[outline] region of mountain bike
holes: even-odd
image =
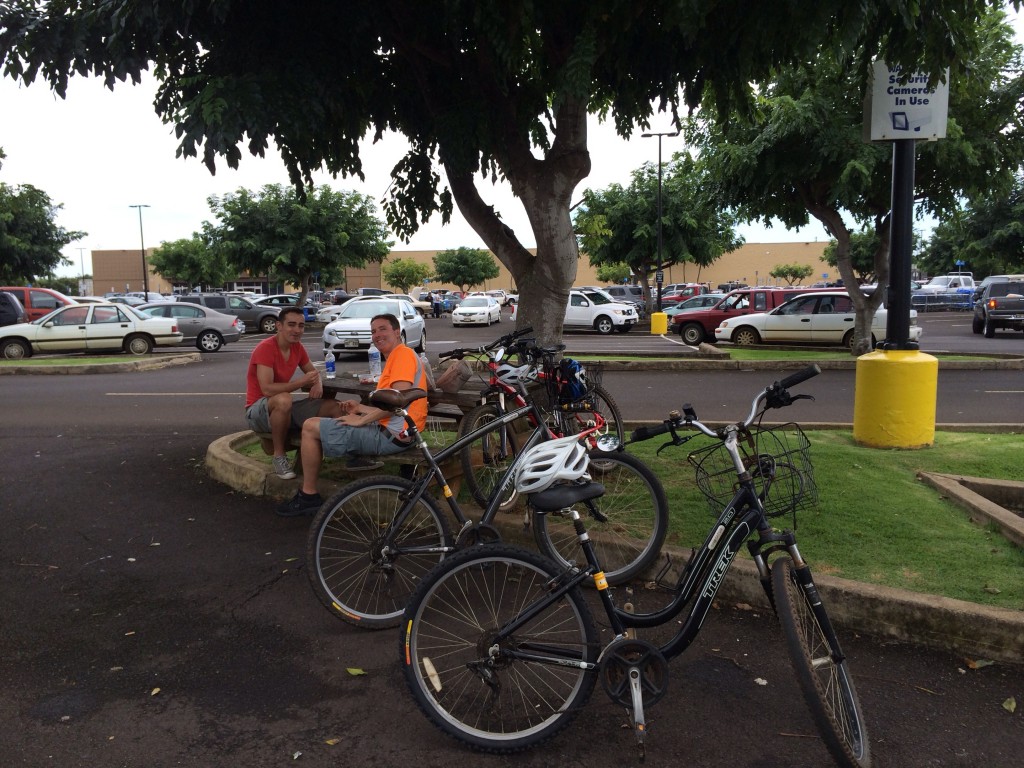
[[[839,766],[870,766],[870,750],[865,724],[846,658],[792,530],[774,530],[768,517],[793,512],[812,502],[817,493],[801,431],[794,446],[772,455],[758,446],[759,420],[767,410],[784,407],[808,395],[791,395],[787,390],[820,372],[814,365],[767,387],[754,398],[747,419],[715,430],[700,422],[689,404],[656,427],[634,431],[634,441],[671,433],[670,445],[680,445],[692,437],[678,434],[684,428],[717,439],[717,455],[730,463],[729,497],[718,505],[718,516],[701,547],[694,551],[673,587],[671,602],[653,613],[632,613],[616,605],[581,515],[571,515],[587,565],[565,569],[526,550],[506,545],[477,546],[448,558],[427,575],[406,609],[399,643],[404,675],[417,704],[440,730],[481,751],[512,754],[553,737],[579,714],[599,680],[608,696],[628,712],[641,759],[646,753],[646,711],[665,694],[671,659],[685,651],[696,637],[733,560],[745,541],[762,585],[779,618],[797,679],[827,748]],[[602,492],[596,482],[557,485],[529,496],[529,504],[542,516]],[[603,646],[580,585],[592,581],[615,639]],[[709,451],[696,458],[705,469],[704,486],[718,498],[727,485]],[[634,636],[636,629],[655,628],[675,621],[681,617],[674,635],[661,647]],[[768,438],[768,450],[777,450],[785,437],[776,428]]]
[[[596,413],[601,416],[604,426],[600,433],[614,435],[621,444],[625,437],[621,415],[613,398],[600,384],[598,366],[576,367],[573,382],[563,375],[564,364],[555,361],[555,356],[564,349],[564,345],[542,349],[523,337],[534,331],[529,327],[502,337],[494,342],[480,347],[455,349],[441,354],[440,359],[475,358],[483,362],[489,376],[480,394],[482,403],[465,415],[460,423],[458,437],[462,437],[486,423],[503,419],[511,407],[520,407],[531,401],[537,401],[554,436],[576,434],[592,428]],[[499,479],[519,451],[521,423],[502,421],[502,425],[491,433],[485,434],[477,444],[465,447],[459,456],[467,486],[474,499],[481,505],[487,504]],[[501,503],[502,510],[515,505],[517,495],[514,485],[508,485]],[[614,469],[616,465],[596,459],[591,466],[597,472]],[[598,436],[591,430],[590,445],[595,449]]]
[[[372,392],[369,403],[404,416],[412,441],[425,459],[426,469],[418,479],[382,475],[351,483],[327,500],[314,517],[307,539],[308,572],[314,592],[335,616],[354,625],[369,628],[396,626],[410,596],[428,570],[459,548],[502,539],[494,523],[503,499],[502,489],[511,483],[522,453],[513,458],[499,480],[478,522],[467,517],[440,466],[485,435],[528,415],[536,425],[521,445],[524,450],[553,437],[537,404],[530,402],[460,437],[440,451],[433,452],[406,411],[410,402],[426,395],[422,390],[384,390]],[[640,460],[621,452],[590,451],[595,460],[608,467],[601,473],[608,492],[600,499],[579,499],[581,512],[595,522],[593,544],[606,564],[608,580],[622,584],[645,572],[658,557],[668,526],[667,500],[659,480]],[[547,521],[528,512],[523,517],[541,551],[567,565],[574,560],[576,541],[567,541],[563,527],[553,517]],[[438,502],[427,490],[434,484],[459,526],[454,537]],[[577,436],[582,442],[605,428],[598,413],[592,426]]]

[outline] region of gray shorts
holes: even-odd
[[[413,444],[409,443],[397,443],[390,437],[390,433],[378,424],[374,424],[358,427],[340,424],[335,419],[323,418],[319,425],[323,456],[328,457],[355,456],[385,456],[406,450]]]
[[[324,399],[305,398],[293,401],[291,412],[291,428],[301,429],[303,422],[309,418],[318,416]],[[271,432],[266,397],[259,399],[246,410],[246,417],[249,428],[255,432]]]

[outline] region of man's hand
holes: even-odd
[[[320,381],[319,373],[314,369],[303,375],[298,381],[301,388],[308,388],[312,389],[314,386],[319,387],[322,391],[322,385]]]

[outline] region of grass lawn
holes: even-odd
[[[934,447],[921,450],[877,450],[854,445],[851,431],[808,431],[819,500],[816,508],[798,513],[797,526],[801,551],[817,573],[1024,611],[1024,553],[992,529],[972,524],[963,510],[917,479],[917,471],[936,471],[999,479],[1020,479],[1021,439],[1020,435],[937,432]],[[688,453],[713,442],[700,436],[683,446],[667,449],[656,457],[659,440],[633,445],[629,449],[659,475],[666,490],[672,517],[668,542],[687,549],[701,545],[715,517],[694,482],[694,469],[686,460]],[[324,476],[339,480],[354,479],[347,473],[334,471],[340,460],[325,461]],[[257,444],[246,453],[269,462]],[[777,526],[792,526],[792,517],[777,518]]]

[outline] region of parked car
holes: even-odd
[[[462,300],[458,307],[454,308],[451,313],[452,326],[476,324],[490,325],[501,321],[501,306],[496,298],[486,295],[471,295]]]
[[[33,353],[120,350],[135,355],[149,354],[155,346],[177,346],[184,337],[173,320],[151,317],[125,304],[104,303],[100,304],[72,304],[62,307],[35,321],[0,328],[0,357],[10,360],[30,357]]]
[[[719,293],[703,293],[686,299],[664,309],[665,314],[670,318],[685,312],[712,307],[726,295]]]
[[[996,330],[1006,329],[1020,331],[1024,330],[1024,275],[1013,275],[1005,279],[992,280],[986,285],[974,307],[974,316],[972,322],[972,331],[977,334],[983,333],[986,338],[993,338]]]
[[[647,308],[643,290],[639,285],[614,285],[612,286],[607,286],[602,289],[616,301],[631,303],[637,308],[637,312],[640,318],[646,316]]]
[[[383,294],[382,298],[388,298],[409,301],[419,313],[424,316],[432,311],[432,304],[429,299],[425,300],[419,299],[415,299],[411,296],[407,294],[391,293]]]
[[[235,316],[225,314],[209,308],[184,302],[162,301],[140,305],[137,309],[153,317],[171,318],[176,321],[183,336],[182,345],[195,345],[200,351],[215,352],[221,349],[224,344],[238,341],[245,328],[244,323]]]
[[[147,293],[143,291],[136,292],[129,292],[124,295],[141,299],[144,302],[155,302],[164,301],[166,297],[159,293],[151,291]]]
[[[613,330],[625,334],[638,322],[639,316],[635,306],[630,303],[614,301],[604,290],[591,290],[585,291],[571,289],[563,324],[567,328],[592,328],[603,334],[610,334]]]
[[[753,345],[770,342],[821,343],[853,346],[855,314],[852,300],[846,290],[814,293],[795,297],[770,312],[749,314],[723,320],[715,331],[717,341],[729,341],[738,345]],[[885,339],[887,311],[882,307],[876,311],[872,324],[872,348],[880,339]],[[917,342],[923,330],[916,323],[917,311],[910,310],[909,340]]]
[[[371,296],[383,296],[389,293],[387,290],[378,288],[366,287],[356,289],[355,295],[364,297]]]
[[[227,314],[234,315],[244,322],[247,330],[254,330],[266,334],[272,334],[276,332],[276,321],[281,307],[265,305],[257,305],[246,299],[239,296],[224,294],[191,294],[178,297],[178,301],[200,305]]]
[[[55,309],[75,303],[72,299],[59,292],[45,288],[18,286],[0,287],[0,291],[14,295],[24,308],[28,315],[29,321],[33,321],[47,315]]]
[[[17,297],[13,294],[0,291],[0,327],[22,323],[27,323],[29,320],[27,312]]]
[[[288,306],[298,306],[300,294],[276,294],[253,300],[253,304],[257,306],[271,306],[281,308]],[[304,316],[306,321],[314,320],[318,309],[307,297],[307,303],[303,305]]]
[[[425,351],[426,340],[424,319],[408,301],[377,298],[367,298],[348,302],[342,307],[337,319],[327,324],[323,332],[324,352],[332,351],[336,354],[344,352],[356,352],[369,349],[371,341],[370,322],[374,316],[382,314],[391,314],[398,318],[401,328],[401,334],[404,342],[419,352]]]
[[[144,299],[138,296],[128,295],[114,295],[105,300],[111,303],[125,304],[130,306],[137,307],[147,302]]]

